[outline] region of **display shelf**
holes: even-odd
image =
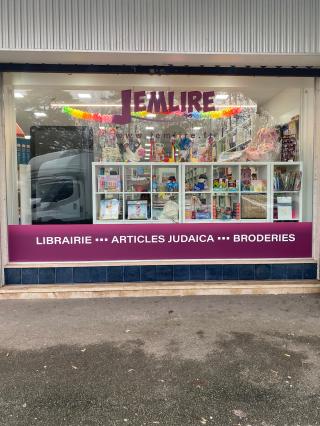
[[[225,191],[213,190],[212,193],[215,194],[235,194],[239,193],[239,190],[231,191]]]
[[[109,191],[99,191],[95,193],[97,194],[106,195],[121,194],[124,192]]]
[[[179,192],[177,191],[152,191],[153,194],[179,194]]]
[[[142,192],[138,191],[134,192],[125,191],[124,194],[130,194],[134,195],[139,194],[151,194],[151,191],[146,192]]]
[[[265,191],[241,191],[241,194],[266,194],[269,192]]]
[[[209,194],[212,192],[210,191],[185,191],[185,194]]]
[[[201,223],[240,222],[249,223],[291,221],[293,222],[302,221],[302,162],[269,162],[191,163],[105,163],[92,163],[93,180],[93,211],[94,223]],[[100,220],[100,204],[106,203],[104,199],[109,200],[116,199],[119,203],[119,210],[118,219]],[[275,177],[295,177],[295,184],[299,185],[299,189],[281,189],[275,188],[277,183]],[[143,210],[142,218],[137,220],[128,214],[128,200],[131,210],[136,207]],[[117,191],[109,190],[100,191],[100,181],[112,188],[121,189]],[[106,177],[101,178],[103,172],[109,173],[110,178]],[[199,190],[192,189],[200,183]],[[137,189],[132,191],[132,185]],[[289,198],[284,200],[280,198]]]
[[[302,197],[303,193],[302,182],[303,182],[302,175],[303,171],[301,162],[290,162],[292,161],[284,163],[276,162],[271,165],[271,172],[272,180],[271,195],[273,208],[272,211],[272,217],[274,222],[289,221],[295,222],[302,221]]]
[[[290,191],[274,191],[274,193],[300,193],[300,190],[296,191],[292,191],[288,190]]]
[[[171,223],[174,221],[181,221],[181,201],[180,178],[181,170],[177,164],[141,163],[118,163],[101,162],[97,163],[92,163],[92,172],[93,176],[92,181],[94,198],[93,203],[93,223]],[[101,209],[104,208],[105,199],[112,200],[113,198],[119,200],[119,209],[118,220],[113,219],[107,220],[101,219]],[[107,188],[116,186],[122,191],[116,191],[100,190],[101,182],[108,187]]]

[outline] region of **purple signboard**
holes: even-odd
[[[312,257],[312,223],[286,223],[256,223],[176,224],[168,225],[164,224],[110,225],[9,225],[9,261],[14,262],[95,261],[156,260],[191,259],[249,259],[306,258]]]

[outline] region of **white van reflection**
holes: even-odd
[[[51,223],[92,223],[92,199],[91,176],[91,162],[92,152],[89,151],[85,152],[77,150],[67,150],[65,151],[55,152],[42,155],[32,158],[30,162],[31,169],[32,219],[32,224]]]

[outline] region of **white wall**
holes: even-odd
[[[272,116],[274,117],[278,124],[283,124],[288,123],[293,116],[300,114],[301,100],[301,90],[298,86],[297,88],[287,88],[279,92],[276,96],[272,97],[269,101],[258,107],[261,111],[265,110],[271,113]]]

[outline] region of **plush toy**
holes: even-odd
[[[179,155],[179,161],[182,162],[186,162],[190,161],[191,149],[192,144],[192,140],[186,135],[179,137],[177,145],[178,145]]]
[[[168,182],[166,184],[166,188],[168,192],[177,192],[178,190],[178,182],[177,184],[175,176],[171,176],[168,178]]]
[[[191,139],[187,137],[187,135],[184,136],[180,138],[179,146],[180,150],[188,150],[190,148],[191,144]]]
[[[200,174],[198,178],[198,182],[195,184],[194,189],[196,191],[205,191],[203,190],[207,189],[207,181],[208,179],[206,175],[204,174]]]
[[[169,199],[165,204],[163,208],[162,212],[160,216],[160,220],[168,220],[177,221],[179,216],[179,205],[173,200]]]

